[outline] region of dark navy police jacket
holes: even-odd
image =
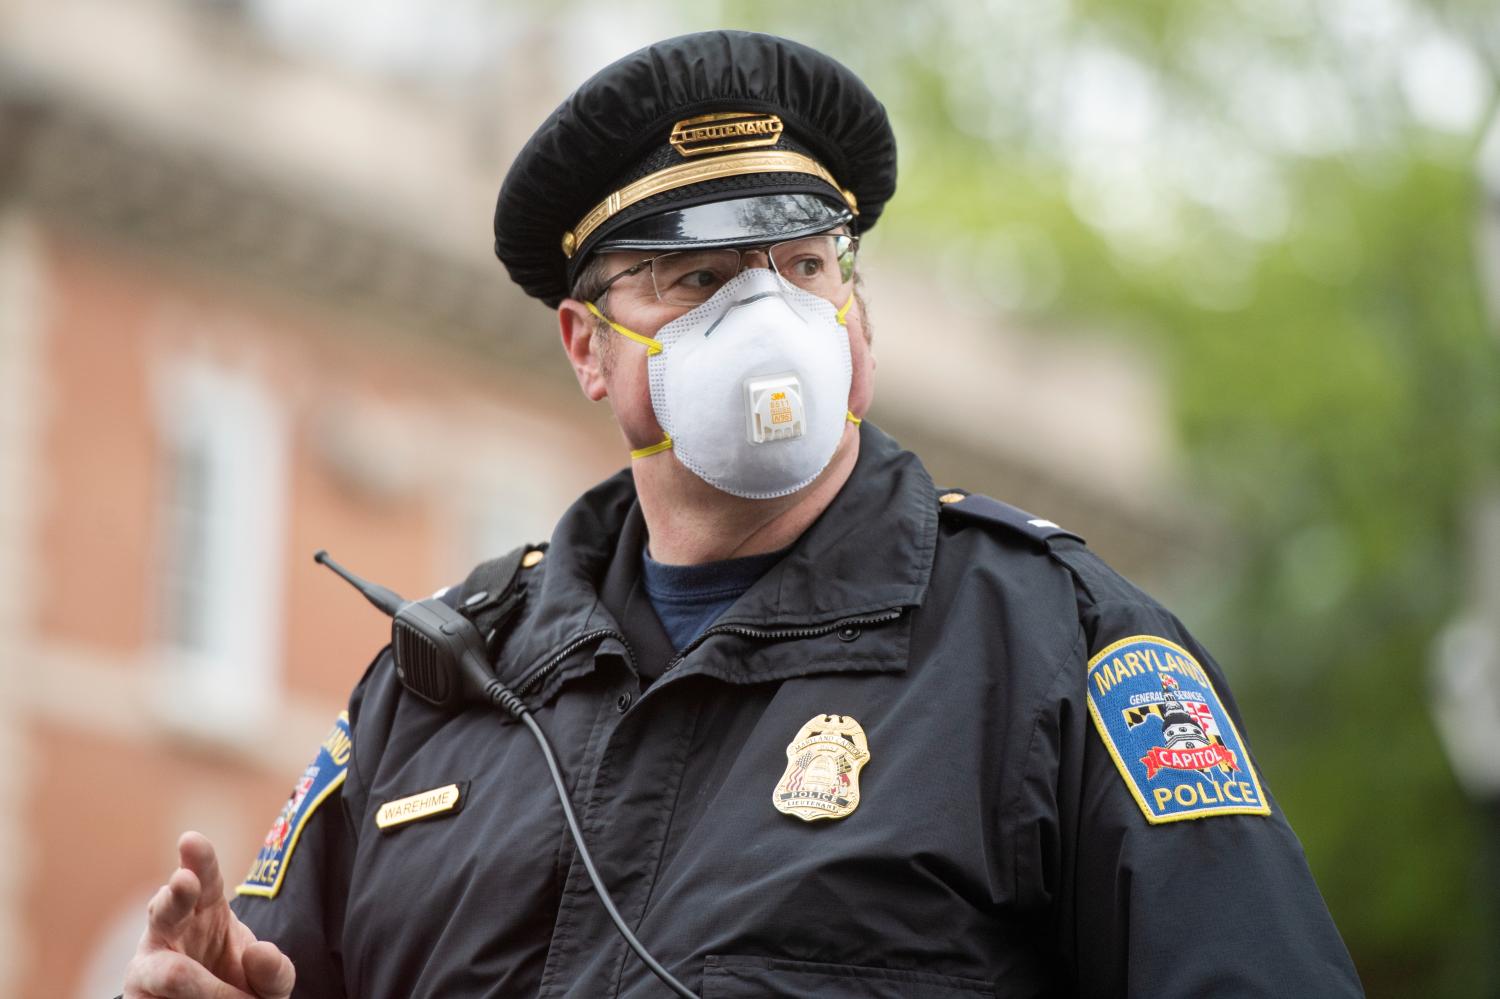
[[[1046,996],[1360,996],[1360,984],[1293,834],[1244,745],[1245,730],[1216,665],[1173,616],[1061,531],[981,497],[942,496],[917,459],[866,423],[856,471],[832,504],[783,559],[680,656],[635,648],[600,592],[607,574],[639,570],[640,515],[628,471],[587,492],[564,516],[541,563],[522,570],[526,599],[498,654],[497,673],[525,698],[561,759],[587,840],[618,907],[648,949],[703,999],[813,997],[969,999]],[[276,892],[236,898],[238,917],[295,960],[298,997],[653,997],[670,995],[618,937],[580,868],[539,750],[524,727],[483,707],[445,715],[403,691],[384,650],[353,693],[346,717],[353,753],[326,750],[280,818]],[[810,720],[828,714],[854,719],[868,740],[855,809],[837,818],[808,822],[775,808],[772,795],[794,765],[787,748]],[[380,829],[381,807],[457,785],[457,805]]]

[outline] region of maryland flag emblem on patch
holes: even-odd
[[[300,776],[264,838],[262,845],[244,880],[236,889],[237,894],[274,898],[281,888],[286,869],[306,823],[321,803],[340,788],[345,779],[352,750],[352,740],[347,712],[342,712],[320,747],[317,755]]]

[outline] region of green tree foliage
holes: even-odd
[[[936,259],[954,282],[1040,329],[1108,331],[1144,342],[1167,363],[1193,504],[1213,510],[1230,540],[1193,587],[1187,614],[1231,671],[1262,769],[1300,834],[1317,878],[1373,996],[1479,995],[1494,990],[1495,872],[1477,866],[1480,838],[1497,834],[1458,790],[1435,733],[1425,693],[1433,640],[1466,598],[1465,508],[1500,462],[1500,343],[1484,307],[1474,236],[1484,211],[1475,165],[1482,129],[1494,113],[1500,13],[1482,3],[1322,2],[1191,3],[1168,0],[914,4],[868,0],[858,4],[727,3],[723,21],[795,36],[833,52],[871,81],[891,108],[902,144],[902,192],[876,235],[883,256]]]

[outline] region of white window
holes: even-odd
[[[245,738],[252,734],[278,700],[287,451],[286,417],[273,394],[252,374],[202,362],[170,363],[156,385],[160,464],[156,588],[158,636],[163,672],[162,706],[167,720],[209,737]]]

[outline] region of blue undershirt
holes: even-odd
[[[786,554],[786,550],[696,565],[672,565],[658,562],[642,551],[642,582],[659,619],[677,651],[682,650],[714,622],[757,580]]]

